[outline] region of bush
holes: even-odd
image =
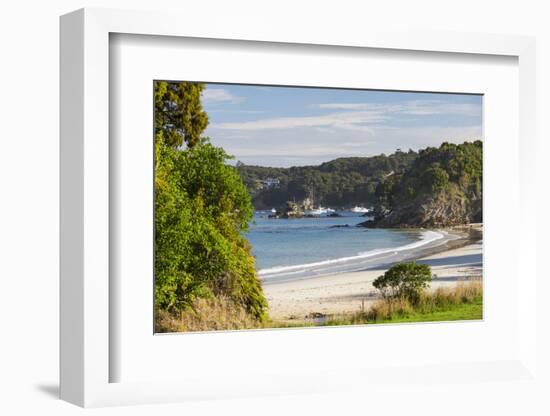
[[[226,162],[231,158],[222,148],[213,146],[202,134],[208,123],[208,117],[200,102],[204,84],[156,81],[155,87],[155,303],[157,310],[157,327],[164,329],[172,327],[213,329],[229,328],[258,325],[267,319],[267,302],[257,275],[251,247],[243,234],[248,231],[249,221],[253,218],[254,208],[246,188],[236,168]],[[212,318],[217,316],[224,321],[218,325]],[[179,316],[179,323],[174,324],[173,319]]]
[[[392,267],[374,281],[373,286],[380,291],[383,297],[387,300],[392,300],[400,298],[405,299],[414,304],[418,302],[423,291],[432,279],[431,269],[429,265],[412,262],[410,263],[400,263]]]
[[[208,299],[196,299],[192,309],[185,310],[175,314],[159,308],[156,313],[155,328],[155,332],[187,332],[217,330],[233,330],[261,328],[262,324],[256,319],[244,308],[227,297],[221,296]]]
[[[165,144],[161,133],[157,136],[156,147],[155,205],[155,288],[157,308],[173,313],[197,308],[197,299],[206,299],[223,295],[243,308],[257,320],[262,321],[267,317],[267,303],[258,278],[250,246],[243,234],[248,228],[248,223],[253,215],[253,208],[248,193],[235,168],[225,163],[229,157],[223,150],[208,143],[202,143],[188,149],[175,149]]]
[[[441,311],[451,310],[459,305],[472,304],[483,300],[483,286],[481,281],[474,281],[461,283],[454,287],[442,287],[432,291],[422,291],[414,304],[403,297],[394,299],[390,301],[386,299],[375,302],[367,312],[360,312],[353,316],[351,320],[355,323],[373,323],[381,321],[404,318],[416,314],[432,314]]]

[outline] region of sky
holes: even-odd
[[[474,95],[310,88],[296,87],[273,87],[246,85],[206,84],[202,99],[203,106],[209,117],[209,124],[205,132],[213,144],[222,147],[237,160],[249,165],[281,167],[314,165],[341,157],[390,154],[399,148],[404,151],[411,149],[417,150],[430,146],[438,146],[444,141],[458,143],[482,138],[482,96]]]

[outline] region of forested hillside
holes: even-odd
[[[482,141],[474,141],[461,144],[444,143],[438,148],[431,147],[421,150],[409,169],[402,174],[386,178],[378,185],[377,192],[376,218],[366,226],[385,227],[426,227],[445,226],[482,221]]]
[[[351,207],[357,205],[371,205],[377,201],[376,194],[377,185],[385,178],[401,174],[406,170],[417,157],[417,153],[411,150],[407,152],[398,150],[389,156],[383,155],[368,157],[356,157],[340,158],[315,166],[307,166],[284,168],[276,168],[244,165],[239,163],[237,168],[252,197],[253,203],[256,209],[267,209],[284,205],[287,201],[302,200],[307,197],[312,198],[315,205],[322,205],[337,208]]]
[[[334,208],[347,208],[357,205],[373,205],[376,209],[376,218],[368,226],[383,227],[434,227],[482,221],[482,141],[474,141],[461,144],[443,143],[439,148],[429,147],[418,152],[397,150],[394,154],[365,157],[341,158],[315,166],[306,166],[286,168],[275,168],[238,164],[237,168],[251,196],[255,209],[265,209],[281,207],[288,201],[300,201],[308,197],[313,199],[315,205],[322,205]]]

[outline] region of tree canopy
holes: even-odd
[[[356,157],[340,158],[314,166],[305,166],[285,168],[276,168],[238,164],[238,170],[253,198],[254,206],[258,209],[264,209],[284,205],[287,201],[302,200],[307,197],[312,198],[316,204],[327,205],[333,207],[348,207],[360,204],[373,204],[377,201],[376,192],[377,186],[386,175],[392,175],[401,173],[408,168],[417,156],[416,152],[411,150],[407,152],[397,151],[389,156],[381,155],[366,157]],[[280,183],[276,186],[266,187],[261,183],[269,178],[277,179]]]
[[[199,84],[182,83],[171,89],[170,84],[163,82],[155,82],[156,109],[170,107],[170,111],[155,115],[155,295],[156,307],[164,311],[175,313],[193,309],[197,299],[218,297],[229,299],[259,321],[266,319],[267,304],[257,277],[251,248],[243,235],[254,212],[250,197],[236,169],[226,163],[230,157],[223,149],[210,144],[208,139],[200,136],[206,125],[206,117],[200,105],[200,96],[203,86]],[[186,148],[181,147],[185,142]]]
[[[373,286],[379,290],[385,299],[405,298],[412,303],[415,303],[424,289],[428,287],[429,283],[432,279],[431,270],[430,266],[426,264],[418,264],[414,262],[408,263],[400,263],[393,266],[389,269],[381,276],[374,280]]]
[[[208,114],[202,109],[201,94],[204,89],[204,84],[188,82],[177,82],[155,81],[155,89],[154,93],[155,101],[155,134],[163,132],[162,138],[168,146],[179,147],[186,143],[188,147],[192,147],[199,143],[201,135],[208,125]]]
[[[416,159],[402,172],[391,177],[385,178],[378,185],[376,194],[377,198],[376,208],[379,216],[371,225],[385,227],[400,226],[445,226],[482,221],[482,202],[483,146],[481,141],[476,141],[457,144],[443,142],[440,147],[430,147],[420,150]]]

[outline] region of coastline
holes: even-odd
[[[434,277],[430,289],[446,286],[453,286],[466,280],[481,280],[482,272],[482,225],[470,225],[443,229],[450,237],[438,244],[422,246],[415,250],[406,251],[393,256],[389,262],[360,270],[299,279],[263,282],[264,291],[268,300],[271,319],[275,321],[292,323],[311,322],[329,315],[352,313],[367,308],[379,299],[376,289],[372,286],[372,282],[393,264],[402,261],[414,261],[430,264]]]
[[[420,240],[400,246],[389,247],[367,251],[353,255],[319,261],[314,263],[274,267],[267,269],[259,270],[259,275],[263,285],[277,284],[287,282],[361,271],[376,268],[385,267],[392,264],[410,261],[442,251],[463,246],[474,240],[482,239],[482,224],[469,224],[460,226],[432,229],[418,229],[394,230],[398,232],[407,232],[421,234]]]

